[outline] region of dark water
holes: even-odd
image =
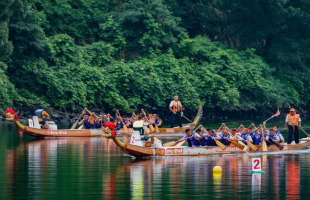
[[[251,169],[251,157],[246,155],[238,156],[234,155],[217,157],[171,157],[151,159],[136,160],[120,151],[112,141],[104,138],[81,138],[37,140],[25,135],[19,135],[14,124],[0,123],[0,199],[130,199],[310,199],[310,149],[284,154],[254,155],[262,159],[262,167],[266,174],[253,175],[249,173]],[[236,127],[241,123],[248,127],[250,121],[227,122],[228,127]],[[221,166],[223,170],[222,174],[213,174],[212,169],[216,165]],[[217,127],[219,122],[204,123],[206,127]],[[277,124],[283,127],[283,121],[273,121],[271,125]],[[309,131],[310,126],[306,126],[310,121],[305,120],[304,125],[305,129]],[[163,139],[168,140],[176,139],[175,137]]]

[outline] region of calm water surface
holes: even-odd
[[[14,124],[6,123],[0,123],[0,199],[137,199],[252,199],[310,199],[310,149],[284,154],[254,155],[262,158],[262,167],[266,174],[253,175],[249,173],[251,169],[251,156],[245,156],[187,157],[172,157],[136,160],[120,151],[112,141],[104,138],[82,138],[37,140],[25,135],[19,135]],[[236,127],[242,123],[247,127],[251,121],[228,122],[227,126]],[[213,174],[212,168],[217,165],[221,166],[223,170],[221,175]],[[216,128],[221,123],[217,122],[208,122],[204,126]],[[310,132],[310,121],[304,120],[304,128]],[[270,125],[280,125],[283,130],[283,121],[273,121]],[[179,138],[171,137],[169,138],[161,138],[165,141]],[[283,132],[285,138],[287,133]]]

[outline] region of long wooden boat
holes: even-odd
[[[19,129],[26,134],[30,136],[39,138],[52,137],[99,137],[103,134],[101,129],[64,129],[56,130],[44,129],[40,129],[22,125],[19,121],[15,120],[14,121],[14,122]],[[160,132],[155,134],[166,134],[183,133],[185,132],[185,128],[159,128]],[[133,131],[134,130],[130,129],[129,129],[130,135]],[[123,133],[122,129],[121,131],[120,129],[120,133]]]
[[[9,109],[5,112],[7,112],[6,120],[12,122],[14,122],[19,129],[26,134],[35,137],[39,138],[52,137],[100,137],[103,133],[101,129],[59,129],[61,130],[44,129],[36,128],[28,126],[25,126],[20,123],[17,116],[12,109]],[[184,133],[186,128],[187,127],[184,127],[180,128],[159,128],[159,133],[155,133],[158,135],[163,134],[167,134]],[[196,116],[193,121],[194,126],[198,123],[202,116],[202,106],[200,105]],[[117,132],[120,134],[124,133],[124,132],[123,128]],[[132,134],[133,130],[134,129],[129,129],[129,134]]]
[[[212,155],[216,155],[233,154],[238,153],[236,154],[254,153],[263,152],[261,146],[257,144],[257,151],[254,151],[249,148],[247,151],[242,150],[237,147],[231,146],[227,146],[224,150],[217,146],[197,147],[179,146],[181,147],[158,147],[160,148],[152,147],[147,147],[140,145],[131,144],[132,142],[126,144],[121,141],[118,137],[111,137],[117,145],[126,153],[133,156],[138,157],[166,156],[191,156]],[[268,148],[268,152],[277,152],[282,151],[280,152],[295,150],[301,150],[305,148],[310,145],[310,141],[302,141],[298,144],[290,144],[292,145],[283,144],[284,148],[281,150],[275,145],[270,145]]]

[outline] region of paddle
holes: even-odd
[[[177,147],[181,146],[185,143],[185,139],[184,141],[182,141],[179,143],[174,146]]]
[[[276,113],[277,114],[272,115],[271,117],[264,121],[266,122],[273,118],[274,117],[281,115],[280,114],[279,109],[279,107]]]
[[[235,136],[231,133],[229,128],[225,125],[224,124],[224,128],[226,128],[226,129],[231,135],[234,139],[235,140],[229,140],[232,144],[242,150],[246,151],[249,147],[243,143],[241,144],[237,141]],[[238,128],[239,129],[241,126]]]
[[[122,123],[123,123],[123,126],[124,134],[126,134],[126,136],[129,132],[129,131],[126,125],[123,121],[121,116],[118,109],[117,111],[116,109],[116,115],[117,115],[119,116],[116,116],[120,118]]]
[[[193,123],[191,120],[186,117],[186,116],[183,115],[181,116],[190,122]]]
[[[179,143],[183,141],[178,141],[180,142],[176,141],[171,141],[173,142],[169,142],[162,145],[165,147],[167,147],[174,146]],[[202,127],[202,125],[198,126],[198,127],[195,131]],[[194,137],[192,136],[188,138]]]
[[[84,108],[81,114],[76,121],[72,126],[70,129],[75,129],[81,117],[82,117],[85,110],[85,108]]]
[[[210,137],[214,140],[217,146],[219,146],[223,151],[226,147],[226,145],[225,145],[219,141],[213,138],[205,128],[202,129],[204,129],[204,133],[205,131],[209,136]]]
[[[310,133],[309,135],[300,125],[300,129],[308,136],[306,137],[310,137]]]
[[[261,133],[263,141],[262,142],[262,151],[264,152],[268,151],[267,145],[264,137],[263,127],[261,127]]]

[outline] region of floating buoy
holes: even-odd
[[[221,173],[222,172],[222,168],[219,166],[215,166],[213,169],[213,173]]]

